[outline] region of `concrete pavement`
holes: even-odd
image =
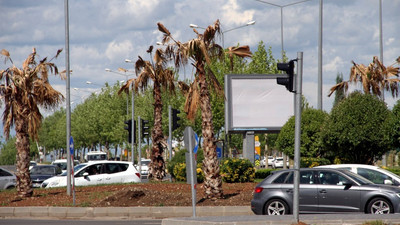
[[[9,218],[46,219],[69,219],[92,220],[100,219],[103,220],[129,220],[141,218],[147,218],[162,219],[162,225],[200,225],[204,224],[233,225],[254,225],[291,224],[295,221],[293,215],[279,216],[257,216],[252,213],[249,206],[220,206],[216,207],[196,207],[196,217],[192,217],[193,215],[192,207],[0,207],[0,218]],[[320,214],[300,215],[300,221],[310,224],[320,225],[339,224],[363,224],[368,221],[381,221],[387,224],[400,224],[400,214],[382,215],[373,215],[357,213],[355,214]]]

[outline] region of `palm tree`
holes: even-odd
[[[220,95],[224,96],[222,88],[214,74],[206,65],[211,65],[211,57],[223,58],[225,53],[223,48],[215,42],[216,36],[221,33],[219,19],[206,28],[202,35],[195,28],[194,31],[198,37],[184,43],[174,40],[168,29],[162,24],[158,22],[158,29],[164,34],[162,43],[167,44],[166,51],[168,55],[173,57],[177,68],[188,63],[190,59],[195,69],[195,77],[192,83],[188,86],[182,82],[179,83],[186,96],[185,108],[184,109],[188,116],[188,119],[194,120],[197,109],[200,107],[201,111],[202,123],[203,149],[204,153],[203,170],[205,175],[204,190],[207,197],[214,199],[223,197],[222,182],[216,151],[216,148],[213,125],[212,114],[210,99],[210,90],[214,90]],[[243,57],[252,56],[248,46],[229,48],[227,52],[231,58],[235,55]],[[173,44],[168,44],[171,39]]]
[[[5,137],[8,138],[10,134],[10,128],[14,125],[16,134],[16,147],[17,151],[16,158],[17,180],[16,184],[19,197],[27,197],[32,196],[33,192],[30,178],[29,169],[30,159],[29,155],[30,151],[30,137],[33,141],[38,139],[38,132],[42,120],[42,116],[39,110],[39,106],[46,108],[52,108],[58,105],[64,98],[62,94],[54,89],[50,84],[48,78],[49,74],[54,73],[55,75],[59,74],[56,65],[50,62],[61,53],[62,49],[58,50],[56,55],[48,62],[47,57],[43,59],[38,63],[35,61],[36,53],[35,48],[23,63],[22,69],[17,68],[10,57],[9,52],[3,49],[0,53],[6,58],[5,62],[10,61],[13,65],[6,69],[0,71],[0,92],[1,98],[4,102],[3,120]]]
[[[152,178],[156,180],[162,180],[165,175],[165,162],[162,155],[166,146],[167,146],[164,137],[162,129],[162,110],[163,106],[162,99],[162,90],[163,88],[174,94],[175,87],[174,82],[174,72],[170,69],[166,69],[166,61],[165,52],[161,49],[157,49],[155,52],[153,62],[147,61],[140,57],[135,64],[135,70],[138,77],[126,81],[128,82],[119,89],[119,95],[122,91],[129,92],[129,88],[133,82],[136,93],[140,88],[142,91],[146,89],[150,80],[153,81],[154,116],[154,123],[151,135],[152,141],[151,162],[149,166],[149,178]],[[146,51],[152,56],[153,45]]]
[[[362,84],[364,93],[367,94],[372,94],[382,99],[384,98],[383,91],[385,90],[390,91],[393,97],[397,97],[398,95],[399,89],[398,85],[400,80],[398,79],[399,71],[399,67],[394,67],[394,63],[386,68],[379,60],[375,55],[373,58],[373,62],[368,65],[368,67],[362,64],[357,64],[352,60],[353,65],[350,71],[350,79],[347,81],[343,81],[333,86],[330,90],[329,97],[336,91],[342,91],[347,92],[349,84],[351,82],[355,83],[359,82]],[[397,60],[397,63],[400,63],[400,56]]]

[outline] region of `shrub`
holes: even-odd
[[[225,182],[230,183],[241,182],[239,183],[246,182],[253,182],[254,180],[255,174],[255,170],[251,162],[247,159],[227,159],[222,161],[221,166],[221,172],[222,180]]]
[[[322,165],[326,165],[330,164],[330,161],[328,159],[322,158],[303,157],[302,157],[300,159],[300,167],[303,168],[308,167],[310,168]]]
[[[255,179],[263,179],[270,175],[272,171],[275,171],[275,169],[260,169],[256,171],[255,174]]]
[[[183,150],[176,151],[174,157],[172,157],[171,162],[170,160],[167,164],[167,169],[169,174],[170,173],[172,178],[176,178],[176,174],[175,176],[174,171],[175,165],[176,165],[180,163],[184,163],[185,165],[185,153],[188,151],[185,149],[181,149]],[[197,153],[197,162],[202,162],[204,158],[203,152],[200,148]]]
[[[187,181],[186,176],[186,163],[177,163],[174,168],[173,171],[176,181],[182,181],[186,182]],[[202,168],[202,163],[198,163],[197,166],[196,172],[197,178],[197,183],[202,183],[204,180],[204,174]]]
[[[184,163],[176,163],[174,168],[173,171],[174,176],[177,181],[186,181],[186,164]]]

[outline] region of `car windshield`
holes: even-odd
[[[74,167],[74,173],[76,173],[76,171],[77,171],[88,164],[84,163],[81,163],[83,164],[79,164]],[[62,173],[61,176],[67,176],[67,171],[66,171]]]
[[[55,174],[55,169],[52,167],[40,167],[36,166],[32,168],[30,172],[32,176],[33,175],[51,175]]]
[[[148,166],[150,163],[150,161],[141,161],[141,164],[144,165]]]
[[[342,169],[341,170],[341,171],[353,179],[361,185],[367,185],[372,184],[374,183],[369,180],[363,177],[348,170]]]

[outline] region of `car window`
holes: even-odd
[[[283,173],[275,179],[272,183],[278,184],[285,183],[285,181],[289,174],[289,172],[284,172],[286,173]]]
[[[367,179],[373,182],[373,183],[380,184],[384,184],[384,181],[387,180],[392,180],[391,177],[390,177],[387,175],[378,171],[373,170],[365,168],[357,168],[357,173]]]
[[[12,176],[12,174],[8,172],[1,169],[0,170],[0,176]]]
[[[300,184],[313,184],[314,182],[313,175],[313,171],[301,171],[300,174]]]
[[[36,175],[54,175],[55,173],[55,168],[53,167],[46,167],[36,166],[31,169],[30,173]]]
[[[77,174],[76,175],[75,177],[82,177],[85,172],[87,172],[89,176],[94,175],[100,174],[102,172],[101,169],[102,164],[94,164],[96,165],[92,165],[87,167],[82,170]]]
[[[320,171],[319,174],[319,180],[320,184],[333,185],[342,185],[346,183],[350,183],[350,181],[348,179],[341,175],[337,173],[330,171]]]
[[[107,163],[105,164],[104,165],[104,173],[110,174],[115,173],[121,172],[121,169],[119,164],[113,163]]]

